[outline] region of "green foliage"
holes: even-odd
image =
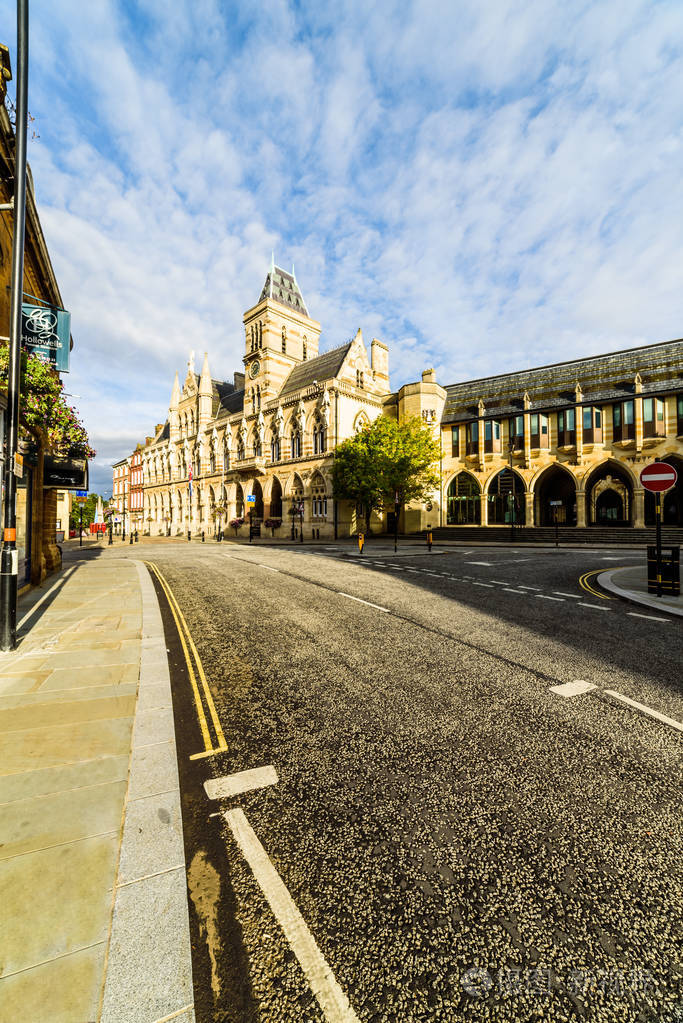
[[[84,529],[89,529],[91,523],[94,521],[99,495],[90,492],[86,501],[82,504],[74,502],[72,506],[70,517],[70,529],[78,529],[80,518],[80,510],[83,509],[83,516],[82,520]],[[106,499],[103,498],[103,504]]]
[[[393,505],[397,493],[399,506],[414,500],[425,499],[439,484],[439,474],[436,465],[439,458],[439,446],[428,428],[417,418],[400,423],[381,415],[370,425],[337,447],[333,469],[333,489],[336,498],[354,501],[357,507],[364,506],[368,527],[371,510],[379,510],[386,504]]]
[[[41,430],[46,435],[48,449],[51,453],[91,459],[96,453],[90,446],[86,430],[72,407],[67,404],[63,394],[63,385],[56,371],[39,357],[21,351],[20,397],[20,419],[25,428]],[[8,375],[9,345],[0,342],[0,380],[6,385]]]

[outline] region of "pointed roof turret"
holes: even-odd
[[[180,391],[178,373],[176,372],[172,391],[171,400],[169,408],[172,409],[176,409],[178,407],[180,399]]]
[[[199,386],[199,396],[212,396],[212,382],[210,374],[208,359],[208,355],[205,351]]]
[[[294,275],[276,266],[272,260],[270,269],[260,296],[259,303],[267,298],[288,306],[305,315],[309,315],[299,286]]]

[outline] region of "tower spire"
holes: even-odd
[[[269,297],[272,298],[272,294],[274,273],[274,266],[275,268],[274,259],[274,250],[272,250],[271,255],[271,265],[269,282]]]

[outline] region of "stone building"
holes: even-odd
[[[667,461],[678,469],[678,486],[663,496],[663,522],[670,527],[683,527],[683,340],[663,343],[440,387],[431,371],[424,373],[422,384],[412,384],[400,390],[397,414],[418,413],[439,430],[441,447],[441,489],[432,499],[433,508],[408,510],[409,528],[424,528],[427,520],[442,526],[552,526],[556,519],[560,526],[644,527],[654,525],[654,498],[640,486],[639,472],[653,460]]]
[[[346,535],[355,528],[355,508],[332,500],[332,464],[335,445],[381,414],[389,391],[388,348],[373,338],[369,357],[360,329],[347,344],[319,354],[320,323],[311,318],[294,275],[272,265],[257,303],[245,312],[243,370],[235,373],[232,383],[212,379],[207,354],[198,375],[191,357],[182,387],[176,375],[167,418],[146,441],[142,449],[145,531],[155,535],[205,531],[209,536],[252,513],[253,522],[281,520],[278,536],[303,527],[309,536]]]
[[[230,383],[212,379],[207,355],[198,375],[191,358],[182,388],[176,375],[167,418],[142,445],[145,532],[173,535],[204,531],[210,536],[252,512],[253,521],[281,520],[280,537],[299,530],[301,509],[307,537],[345,536],[357,528],[355,508],[332,499],[332,464],[336,445],[382,413],[399,420],[420,416],[440,442],[440,487],[425,502],[402,509],[399,527],[408,533],[435,526],[564,526],[646,526],[654,523],[654,502],[639,484],[639,471],[653,459],[667,460],[679,469],[679,485],[664,497],[664,524],[683,527],[683,341],[673,341],[441,387],[433,370],[424,370],[419,381],[390,392],[387,346],[373,338],[369,357],[360,331],[344,346],[319,354],[320,324],[310,317],[294,276],[272,266],[257,304],[244,313],[244,367]],[[373,520],[373,528],[387,528],[388,514]]]

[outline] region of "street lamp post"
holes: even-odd
[[[16,501],[17,479],[14,472],[18,441],[20,383],[21,323],[24,270],[24,242],[25,232],[28,65],[29,33],[28,0],[17,0],[17,74],[13,219],[12,268],[10,300],[11,304],[6,428],[5,439],[3,541],[0,557],[0,649],[6,651],[16,649],[16,621],[18,578],[18,553],[16,545]]]

